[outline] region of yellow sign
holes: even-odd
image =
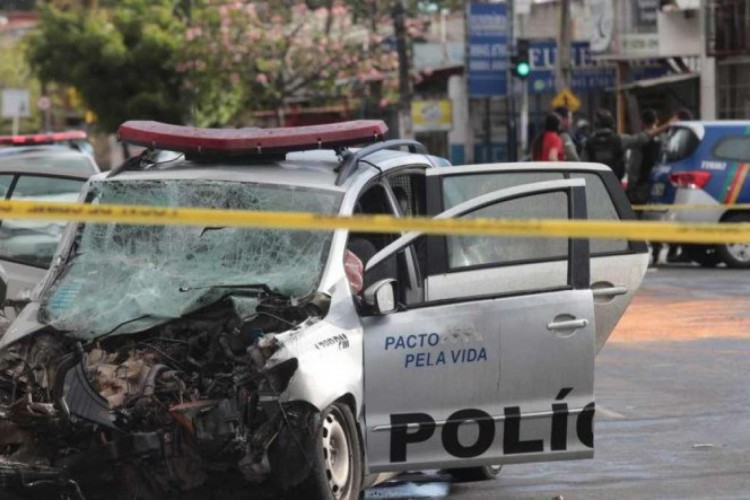
[[[561,107],[563,106],[569,109],[570,112],[575,112],[580,108],[582,104],[579,98],[569,89],[565,88],[556,95],[552,101],[552,107]]]
[[[418,100],[412,102],[412,123],[414,132],[448,131],[453,128],[452,103],[450,100]]]
[[[693,224],[665,222],[546,219],[433,219],[422,217],[399,218],[386,215],[360,215],[344,217],[314,213],[286,212],[265,212],[188,208],[174,208],[121,205],[103,205],[18,201],[0,201],[0,218],[8,219],[62,220],[80,222],[99,222],[152,225],[183,225],[217,227],[244,227],[327,231],[345,229],[355,232],[401,233],[415,231],[431,234],[544,237],[584,238],[691,243],[750,243],[750,223],[697,223]]]

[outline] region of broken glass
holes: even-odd
[[[262,284],[289,297],[303,297],[315,291],[324,267],[332,234],[327,232],[221,227],[128,225],[110,223],[81,225],[65,269],[43,295],[39,320],[83,340],[92,340],[106,335],[138,332],[200,309],[242,289],[228,288],[234,285]],[[295,211],[331,214],[337,211],[341,198],[339,193],[288,186],[201,180],[94,181],[91,198],[93,203],[143,205],[169,207],[200,207],[257,211]],[[249,303],[244,301],[241,313],[247,316]]]

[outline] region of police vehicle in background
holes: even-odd
[[[93,152],[83,131],[64,132],[28,135],[0,136],[0,193],[6,201],[52,201],[69,202],[76,201],[81,188],[88,178],[100,171],[91,154]],[[13,319],[16,314],[16,309],[24,304],[32,287],[40,281],[49,267],[65,224],[56,222],[6,219],[0,221],[0,279],[9,303],[4,309],[6,318]]]
[[[0,342],[0,442],[0,482],[9,492],[70,494],[81,489],[88,499],[120,492],[129,498],[164,498],[206,488],[216,493],[246,495],[250,485],[273,485],[289,498],[352,500],[388,474],[417,469],[447,469],[460,478],[492,478],[503,464],[589,458],[594,454],[594,360],[642,281],[648,259],[646,245],[639,242],[472,236],[437,236],[425,234],[244,228],[221,225],[134,226],[115,223],[69,224],[44,283]],[[384,140],[386,125],[375,120],[286,129],[198,129],[147,122],[125,122],[119,138],[134,145],[181,152],[182,157],[164,162],[151,150],[88,182],[82,197],[88,203],[207,208],[317,214],[471,219],[486,217],[630,220],[636,218],[610,168],[602,165],[546,163],[440,167],[416,141]]]
[[[663,152],[662,162],[652,170],[650,203],[700,205],[707,208],[699,210],[666,210],[662,212],[646,212],[647,217],[685,222],[736,223],[750,222],[750,210],[728,210],[727,205],[750,203],[750,121],[720,121],[712,122],[691,121],[676,123],[670,128]],[[721,244],[717,245],[684,245],[683,250],[691,259],[704,266],[713,267],[723,262],[733,268],[750,268],[750,244]]]

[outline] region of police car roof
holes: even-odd
[[[424,154],[415,154],[392,150],[379,151],[368,156],[366,161],[361,162],[360,168],[342,185],[337,187],[338,169],[341,164],[341,159],[334,150],[313,150],[287,153],[285,158],[249,162],[245,159],[218,159],[214,161],[201,161],[187,160],[182,157],[175,160],[156,164],[144,170],[125,171],[106,181],[151,180],[208,180],[285,185],[338,191],[343,192],[358,179],[362,176],[372,177],[381,171],[386,171],[405,164],[424,165],[431,165],[430,160]],[[94,179],[101,180],[106,179],[106,174],[102,174]]]

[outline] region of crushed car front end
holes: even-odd
[[[362,375],[361,329],[355,314],[341,262],[330,272],[333,234],[322,232],[183,226],[138,226],[110,223],[69,226],[52,268],[31,303],[0,340],[0,488],[10,494],[42,496],[47,492],[71,498],[109,496],[116,490],[125,498],[166,498],[206,488],[229,488],[234,477],[239,483],[295,485],[308,474],[320,410],[335,399],[359,391]],[[89,203],[221,208],[245,210],[337,212],[343,193],[297,186],[228,181],[197,175],[187,180],[155,172],[91,181],[86,198]],[[333,287],[319,288],[324,271]]]

